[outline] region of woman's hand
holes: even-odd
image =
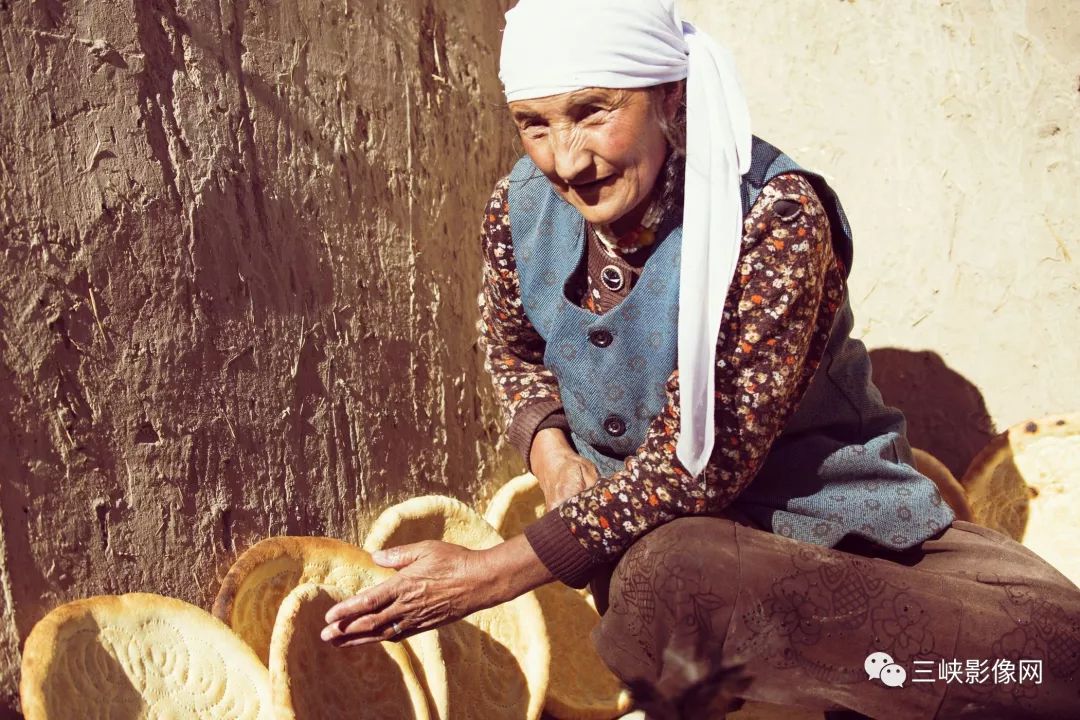
[[[397,547],[372,553],[373,559],[381,566],[399,569],[398,573],[391,578],[335,605],[326,615],[327,626],[321,634],[322,639],[340,646],[350,646],[401,638],[448,623],[497,603],[490,595],[491,586],[482,567],[480,553],[455,544],[431,540]]]
[[[564,432],[557,428],[546,428],[536,434],[530,452],[530,465],[537,478],[545,498],[546,509],[550,510],[566,499],[591,486],[598,481],[599,475],[595,464],[575,452],[566,439]]]
[[[533,551],[524,536],[520,535],[487,550],[476,551],[441,541],[423,541],[372,553],[376,564],[400,570],[393,577],[335,605],[327,613],[325,619],[328,624],[321,633],[322,639],[338,646],[353,646],[389,640],[393,641],[447,624],[478,611],[509,600],[554,579]]]
[[[570,456],[565,457],[543,476],[537,475],[541,488],[544,494],[546,507],[549,511],[568,498],[595,484],[599,478],[598,472],[594,463],[575,453],[571,453]]]

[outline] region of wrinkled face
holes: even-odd
[[[672,104],[646,89],[624,89],[588,88],[549,97],[511,102],[509,107],[527,154],[553,185],[557,193],[579,211],[585,219],[594,224],[614,224],[615,232],[625,232],[641,219],[667,153],[667,145],[660,123],[660,113],[669,109],[654,107],[655,103]]]

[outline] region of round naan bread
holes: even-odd
[[[320,720],[334,718],[348,718],[352,720],[428,720],[429,714],[425,692],[413,670],[407,653],[403,647],[393,642],[382,642],[353,647],[338,648],[319,639],[326,612],[334,605],[348,596],[336,587],[305,583],[292,590],[280,605],[270,646],[269,665],[276,720]]]
[[[942,497],[954,512],[958,520],[973,521],[973,514],[963,487],[948,468],[932,454],[918,448],[911,448],[916,470],[920,473],[933,481]]]
[[[213,614],[230,625],[239,636],[252,647],[263,662],[267,664],[272,633],[281,603],[291,590],[302,584],[315,583],[336,587],[349,596],[392,577],[395,571],[377,565],[366,551],[354,545],[332,538],[280,536],[261,541],[244,552],[228,571],[213,606]],[[448,695],[444,660],[436,632],[425,632],[406,638],[403,642],[416,657],[420,666],[416,671],[427,694],[430,707],[437,717],[446,718]]]
[[[590,597],[561,583],[550,583],[535,590],[549,631],[553,661],[550,674],[545,710],[559,720],[607,720],[627,712],[631,704],[629,693],[619,680],[607,667],[596,651],[590,639],[592,630],[599,624],[600,618]],[[503,537],[514,537],[546,512],[545,499],[536,477],[529,473],[512,479],[495,494],[484,517]]]
[[[1076,510],[1080,503],[1080,415],[1061,415],[1017,424],[993,439],[973,460],[961,482],[967,493],[976,522],[1011,536],[1035,552],[1075,583],[1080,584],[1080,534],[1075,530],[1080,513]]]
[[[530,592],[501,605],[474,613],[460,621],[439,629],[441,646],[447,669],[450,716],[455,720],[536,720],[542,711],[549,677],[550,647],[546,626],[535,594]],[[482,517],[459,501],[444,496],[424,496],[411,499],[385,510],[374,522],[363,546],[369,551],[427,540],[440,540],[475,549],[486,549],[502,543],[502,538]]]
[[[527,473],[513,478],[497,490],[488,505],[483,517],[502,537],[508,538],[522,533],[526,527],[540,518],[546,513],[546,501],[536,475]]]
[[[67,720],[74,717],[104,720],[131,720],[147,718],[178,720],[204,720],[209,717],[242,720],[268,720],[273,716],[269,674],[250,647],[232,633],[227,626],[201,609],[176,599],[149,594],[135,593],[117,596],[100,596],[68,603],[53,610],[35,626],[26,641],[22,660],[21,701],[26,720]]]
[[[504,538],[511,538],[524,532],[526,526],[539,519],[546,513],[546,500],[535,475],[527,473],[514,478],[501,487],[492,498],[484,515],[485,520]],[[596,607],[590,586],[578,589],[570,589],[583,597],[594,611]]]

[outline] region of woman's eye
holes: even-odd
[[[542,136],[546,132],[547,128],[546,126],[539,123],[531,122],[525,122],[520,127],[521,132],[529,137],[533,138]]]

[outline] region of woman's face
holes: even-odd
[[[553,185],[557,193],[579,211],[585,219],[594,224],[614,224],[615,233],[625,232],[635,227],[647,207],[651,192],[667,154],[667,144],[659,121],[660,111],[672,114],[677,100],[658,100],[662,96],[647,89],[622,89],[588,88],[549,97],[511,102],[509,107],[527,154]],[[672,108],[654,108],[656,102]]]

